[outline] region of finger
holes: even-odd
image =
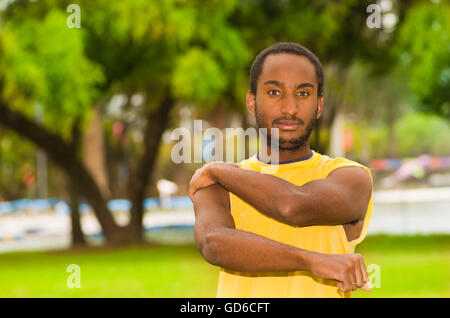
[[[188,193],[188,194],[192,201],[194,198],[195,192],[197,191],[199,187],[197,183],[199,182],[193,181],[195,182],[190,182]]]
[[[357,285],[357,281],[355,268],[354,263],[352,263],[352,267],[350,268],[349,273],[350,281],[352,290],[356,290],[358,286]]]
[[[225,164],[231,167],[240,168],[239,164],[238,163],[230,162],[225,162]]]
[[[193,193],[197,190],[199,186],[199,182],[201,182],[200,176],[198,170],[197,170],[192,177],[190,182],[189,184],[189,188],[193,196]]]
[[[358,288],[361,288],[364,284],[365,282],[363,278],[363,270],[361,265],[361,261],[362,257],[358,255],[355,261],[355,269],[356,283]]]
[[[370,291],[374,288],[373,287],[370,281],[369,283],[369,278],[365,264],[364,260],[361,256],[360,261],[361,273],[362,273],[364,284],[361,288],[362,290],[366,291]]]
[[[361,256],[360,261],[361,270],[363,277],[363,279],[364,283],[368,282],[369,278],[367,271],[367,269],[363,258]]]
[[[339,284],[338,285],[338,287],[344,292],[352,291],[352,282],[350,273],[345,273],[342,282]],[[340,288],[339,286],[340,284],[341,286]]]
[[[373,288],[372,284],[368,281],[361,287],[362,290],[367,291],[371,291]]]

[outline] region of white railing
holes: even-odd
[[[442,188],[433,188],[379,191],[374,193],[374,203],[372,219],[368,230],[368,234],[376,234],[380,233],[395,234],[450,234],[450,187],[444,187]]]

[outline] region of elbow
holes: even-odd
[[[299,211],[299,210],[294,208],[294,207],[288,205],[285,207],[281,207],[279,210],[279,214],[283,223],[296,227],[306,226],[305,225],[305,220],[303,220],[302,215]]]
[[[220,266],[220,260],[219,262],[221,251],[221,233],[217,231],[211,232],[206,234],[201,245],[201,253],[204,259],[209,263],[216,266]]]
[[[277,212],[281,221],[286,224],[293,226],[299,227],[304,226],[307,221],[304,218],[304,213],[300,210],[299,206],[294,203],[297,201],[288,198],[281,201],[278,207],[278,211]]]

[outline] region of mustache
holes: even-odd
[[[303,120],[299,118],[295,117],[279,117],[281,118],[277,118],[272,121],[272,125],[280,122],[281,121],[286,121],[295,122],[300,125],[304,125],[305,124]]]

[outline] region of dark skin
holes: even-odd
[[[207,213],[212,214],[217,226],[225,226],[229,229],[231,224],[223,223],[223,215],[219,217],[219,211],[232,219],[225,199],[219,200],[220,191],[208,190],[208,195],[199,194],[213,185],[220,186],[224,193],[232,192],[264,214],[281,222],[294,226],[331,225],[344,225],[348,239],[353,240],[360,235],[366,210],[372,191],[372,184],[369,176],[362,168],[356,167],[339,168],[330,173],[327,178],[311,181],[301,186],[297,186],[280,178],[267,174],[241,169],[236,164],[220,163],[210,163],[197,170],[190,183],[190,196],[193,201],[200,224]],[[309,139],[302,145],[294,149],[290,142],[306,134],[306,127],[313,119],[321,116],[323,109],[323,97],[317,95],[317,81],[314,66],[307,58],[291,54],[282,53],[270,55],[266,58],[258,82],[256,96],[247,92],[247,107],[250,114],[256,118],[260,127],[279,129],[280,147],[279,162],[303,158],[310,154]],[[235,249],[225,250],[226,240],[214,240],[214,246],[219,246],[223,260],[219,264],[238,258],[246,266],[244,271],[260,271],[262,260],[250,260],[247,253],[241,255],[242,240]],[[317,256],[312,259],[328,257],[326,262],[310,261],[310,254],[306,254],[306,267],[317,275],[324,270],[327,274],[320,277],[336,279],[337,269],[331,265],[358,254]],[[366,274],[365,267],[359,271],[352,271],[346,274],[350,280],[350,285],[341,275],[339,280],[344,290],[350,290],[364,286]],[[260,249],[255,257],[268,257],[272,261],[263,266],[269,266],[268,271],[289,270],[277,263],[278,257],[272,257],[265,246]],[[200,244],[212,229],[205,232],[200,231],[196,236]],[[249,241],[248,251],[255,249],[255,239]],[[211,212],[213,202],[222,202],[215,205],[215,212]],[[267,161],[271,158],[260,155],[261,160]],[[285,262],[288,255],[284,255],[281,259]]]
[[[229,192],[218,184],[214,184],[196,191],[193,198],[196,220],[194,228],[196,244],[204,259],[213,265],[236,271],[252,273],[271,272],[308,271],[319,277],[336,281],[338,289],[345,292],[360,288],[369,292],[372,288],[369,282],[365,264],[360,254],[325,254],[308,251],[274,241],[256,234],[236,229],[230,210]]]
[[[265,61],[257,85],[256,97],[249,90],[246,97],[247,109],[251,116],[256,118],[259,126],[266,129],[279,128],[279,137],[284,140],[295,139],[305,133],[306,125],[315,117],[319,119],[323,111],[323,97],[317,97],[318,85],[314,66],[306,57],[283,53],[268,56]],[[279,162],[288,161],[306,157],[310,154],[309,139],[305,145],[297,149],[288,151],[279,150]],[[264,161],[269,161],[269,158],[265,158],[261,152],[259,157]],[[297,124],[296,119],[302,121],[301,125]],[[258,114],[254,111],[258,104]],[[268,151],[270,155],[270,145]],[[290,126],[285,124],[294,124]]]

